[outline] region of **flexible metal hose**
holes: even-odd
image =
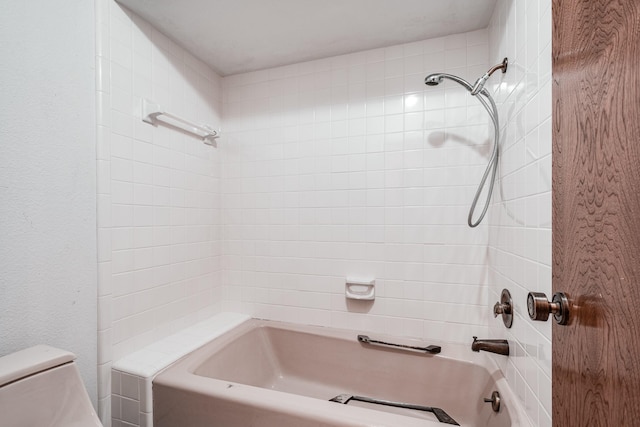
[[[494,142],[491,156],[472,202],[469,212],[467,221],[469,226],[473,228],[479,225],[483,219],[488,209],[493,190],[497,169],[499,153],[499,133],[500,131],[497,108],[495,102],[487,90],[481,85],[472,85],[465,80],[457,76],[445,73],[438,73],[429,75],[425,79],[425,84],[432,86],[438,85],[445,78],[456,82],[464,87],[478,99],[489,115],[494,125]],[[483,209],[478,219],[474,223],[473,218],[479,198],[486,184],[489,174],[491,174],[491,179],[489,182],[488,192]],[[506,57],[502,67],[506,68]],[[500,67],[494,67],[490,72],[494,71]]]
[[[493,99],[486,90],[482,90],[479,94],[487,98],[490,103],[490,107],[486,100],[481,97],[477,97],[488,113],[494,125],[494,141],[492,153],[471,205],[468,216],[468,225],[473,228],[479,225],[483,219],[488,209],[494,186],[497,169],[499,154],[499,136],[500,132],[497,108]],[[488,192],[483,209],[477,221],[473,222],[473,216],[479,198],[485,185],[490,172],[491,172],[491,178],[489,182]]]

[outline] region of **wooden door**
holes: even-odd
[[[571,320],[568,326],[553,325],[553,426],[640,426],[640,0],[553,0],[553,290],[566,292],[570,298]]]

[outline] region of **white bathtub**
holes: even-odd
[[[441,353],[435,355],[387,348],[358,342],[356,333],[335,329],[304,326],[252,319],[183,358],[159,374],[153,381],[154,427],[197,426],[241,427],[256,426],[266,427],[347,426],[386,426],[401,427],[450,425],[441,422],[430,412],[351,401],[347,405],[328,401],[341,394],[354,395],[440,408],[462,426],[477,427],[529,426],[525,416],[502,374],[488,354],[471,352],[470,346],[443,344]],[[493,391],[499,391],[502,402],[497,413],[482,399],[490,397]],[[409,345],[425,345],[410,340],[379,336],[369,333],[372,338]]]

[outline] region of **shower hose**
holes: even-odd
[[[494,142],[491,156],[474,197],[469,212],[467,221],[469,226],[473,228],[479,225],[483,219],[488,209],[493,190],[498,163],[499,151],[499,125],[497,108],[495,102],[487,90],[482,86],[491,73],[498,69],[502,68],[506,69],[506,57],[501,65],[494,67],[481,78],[476,85],[472,85],[462,78],[451,74],[443,73],[437,73],[429,75],[425,79],[425,84],[432,86],[436,86],[445,79],[454,81],[467,89],[483,106],[489,115],[494,125]],[[491,175],[487,195],[484,206],[480,215],[475,222],[473,218],[480,196],[487,182],[489,175]]]
[[[484,89],[475,96],[481,103],[489,115],[494,125],[494,142],[491,156],[475,194],[469,212],[467,220],[469,226],[473,228],[479,225],[483,219],[488,209],[494,186],[499,154],[499,136],[500,132],[497,109],[496,105],[493,99],[487,91]],[[486,198],[484,206],[480,215],[474,223],[473,216],[476,209],[476,205],[485,186],[489,175],[491,175],[489,182],[488,192]]]

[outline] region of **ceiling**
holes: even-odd
[[[484,28],[488,25],[497,0],[117,0],[122,4],[141,16],[202,60],[223,76],[409,42]]]

